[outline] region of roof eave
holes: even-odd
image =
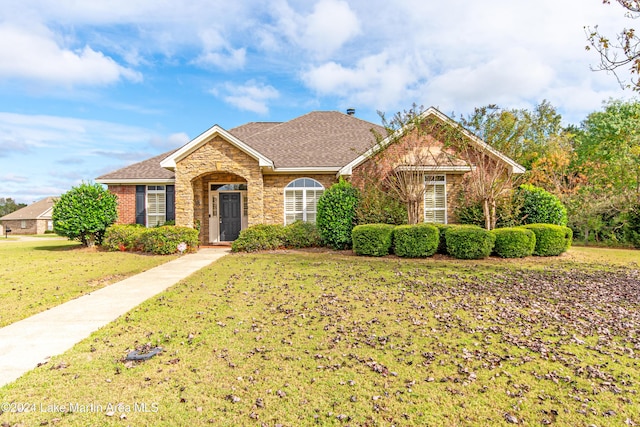
[[[175,183],[175,178],[143,178],[145,179],[137,178],[128,178],[124,179],[112,178],[110,179],[96,179],[95,183],[96,182],[100,184],[108,185],[125,184],[123,185],[144,184],[171,184]]]

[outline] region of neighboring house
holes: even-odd
[[[323,191],[343,177],[350,179],[370,157],[376,141],[374,133],[384,134],[385,128],[346,114],[335,112],[312,112],[287,122],[252,122],[227,131],[217,124],[180,148],[98,177],[96,182],[108,185],[109,190],[118,196],[118,223],[154,226],[173,220],[177,225],[200,228],[200,239],[203,244],[235,240],[242,229],[255,224],[289,224],[297,220],[315,221],[317,202]],[[471,169],[455,164],[448,168],[424,166],[426,180],[434,185],[430,197],[438,198],[437,206],[449,214],[433,215],[430,201],[425,205],[422,219],[443,222],[453,218],[449,207],[453,205],[454,185],[458,177]],[[492,149],[493,155],[507,163],[514,173],[524,173],[524,168]],[[433,107],[423,114],[434,115],[448,125],[458,125]],[[469,144],[485,144],[481,140],[468,133]]]
[[[11,230],[11,234],[15,235],[20,234],[43,234],[47,231],[53,231],[52,213],[54,204],[57,199],[56,197],[47,197],[32,204],[22,208],[0,218],[3,234],[7,227]]]

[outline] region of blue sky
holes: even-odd
[[[104,173],[178,147],[215,124],[227,129],[252,121],[285,121],[311,111],[356,109],[356,116],[379,124],[378,110],[391,115],[415,104],[435,107],[455,116],[470,114],[473,108],[493,103],[505,108],[531,108],[546,99],[559,110],[567,123],[578,123],[609,98],[633,98],[633,92],[622,90],[613,76],[589,70],[599,60],[594,52],[586,52],[585,26],[597,25],[608,35],[633,24],[618,4],[605,5],[599,0],[484,0],[480,2],[420,0],[240,0],[235,2],[218,0],[3,0],[0,9],[0,195],[28,204],[45,196],[61,194],[83,181],[90,181]]]

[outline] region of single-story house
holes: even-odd
[[[53,231],[52,213],[54,204],[57,199],[56,197],[46,197],[32,204],[15,211],[0,218],[0,222],[2,225],[2,234],[8,227],[11,231],[11,234],[17,235],[36,234],[43,234],[47,231]]]
[[[335,111],[315,111],[286,122],[253,122],[228,130],[215,125],[182,147],[98,177],[97,182],[107,185],[109,190],[118,196],[118,223],[153,226],[174,220],[176,225],[200,228],[200,241],[204,244],[235,240],[241,230],[256,224],[289,224],[297,220],[315,221],[317,202],[322,192],[343,177],[350,179],[361,170],[386,141],[377,141],[375,135],[387,135],[383,127],[357,118],[351,110],[346,114]],[[422,220],[452,222],[456,188],[462,175],[470,171],[471,167],[455,162],[448,165],[422,165],[429,187],[426,195]],[[472,134],[465,132],[468,143],[483,147],[498,160],[506,163],[513,173],[523,173],[525,168],[490,147]],[[456,122],[434,108],[428,108],[422,116],[437,119],[447,126],[458,126]]]

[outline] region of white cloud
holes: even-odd
[[[313,52],[320,57],[327,57],[340,48],[348,41],[355,36],[360,33],[360,24],[357,16],[350,8],[348,2],[337,0],[322,0],[315,4],[313,13],[306,17],[303,21],[302,36],[300,44]]]
[[[227,103],[234,106],[239,109],[254,112],[260,114],[267,114],[269,110],[268,106],[268,102],[279,97],[279,92],[272,86],[251,80],[242,85],[237,85],[230,83],[225,84],[223,87],[214,89],[209,92],[214,95],[222,98]]]
[[[11,173],[9,174],[5,174],[0,176],[0,181],[7,182],[20,183],[24,183],[29,181],[29,178],[26,176],[18,175]]]
[[[48,30],[43,28],[32,29],[20,28],[4,24],[0,28],[0,77],[15,79],[33,80],[70,86],[81,85],[102,85],[112,83],[122,79],[134,81],[139,81],[143,78],[140,73],[120,65],[110,58],[88,46],[76,50],[72,50],[61,46],[56,42],[55,35]]]

